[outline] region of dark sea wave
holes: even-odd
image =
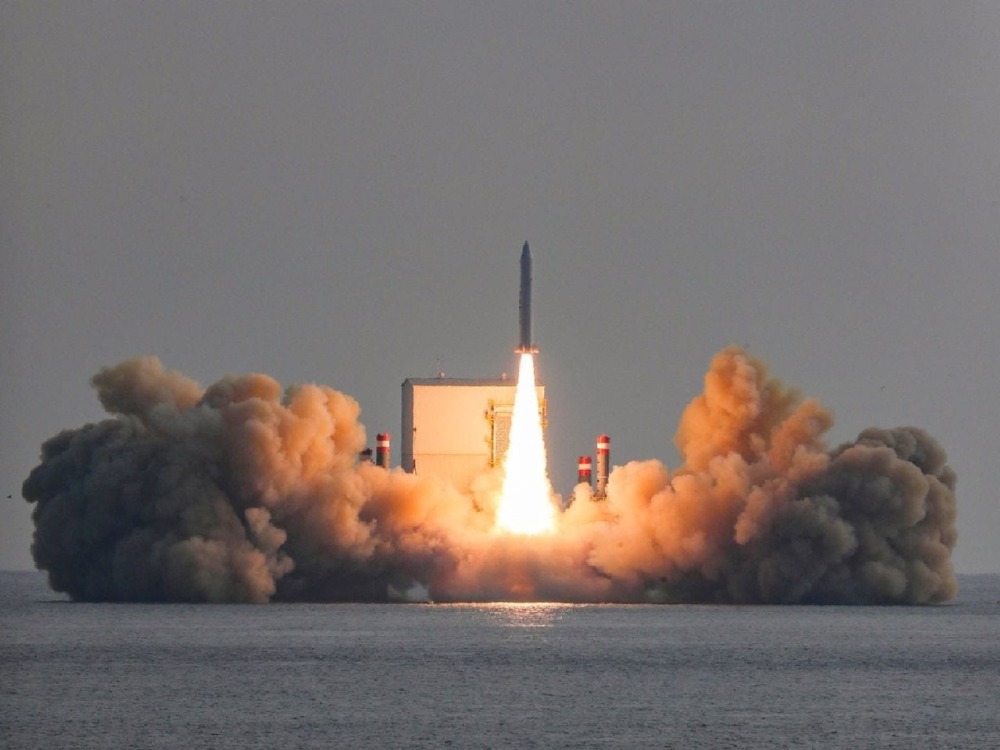
[[[78,604],[52,593],[39,573],[1,573],[0,578],[0,732],[7,748],[175,748],[438,747],[485,748],[654,747],[1000,748],[1000,575],[960,576],[961,592],[950,604],[920,607],[486,604],[482,605],[406,605],[312,604],[232,605]]]

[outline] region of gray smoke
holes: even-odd
[[[673,472],[658,461],[632,462],[611,472],[606,501],[595,501],[581,484],[553,536],[527,538],[493,533],[499,475],[487,471],[466,494],[440,481],[356,462],[366,439],[355,400],[329,388],[310,384],[285,390],[264,374],[226,378],[206,389],[146,356],[98,372],[92,382],[110,418],[54,436],[43,445],[41,461],[24,483],[23,496],[35,505],[34,559],[54,589],[86,601],[168,601],[263,602],[271,600],[382,601],[414,590],[435,600],[678,601],[802,603],[933,603],[950,599],[957,589],[949,555],[955,544],[955,478],[940,447],[920,428],[866,429],[855,442],[828,451],[821,438],[833,421],[828,411],[770,378],[764,364],[732,347],[714,357],[702,393],[687,407],[675,439],[684,463]]]

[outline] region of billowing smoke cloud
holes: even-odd
[[[44,444],[41,462],[24,482],[23,495],[35,505],[34,559],[54,588],[80,600],[254,602],[274,600],[376,601],[417,592],[438,601],[542,600],[569,601],[678,601],[800,603],[936,603],[952,598],[957,587],[949,556],[955,542],[955,477],[940,446],[920,428],[866,429],[856,441],[828,451],[822,436],[832,423],[831,413],[770,377],[764,365],[736,347],[717,354],[705,378],[705,390],[685,409],[675,440],[683,462],[674,472],[658,461],[633,462],[612,471],[605,501],[595,501],[581,484],[553,536],[526,537],[494,533],[495,508],[501,477],[486,472],[466,494],[438,480],[356,462],[366,439],[355,400],[329,388],[309,384],[285,390],[264,374],[227,378],[205,389],[150,357],[128,360],[92,378],[109,419],[56,435]]]

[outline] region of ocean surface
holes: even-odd
[[[496,604],[492,605],[134,605],[69,603],[50,591],[39,573],[0,573],[0,748],[30,748],[494,748],[661,747],[674,748],[1000,748],[1000,576],[961,576],[961,593],[953,603],[931,607],[864,607]]]

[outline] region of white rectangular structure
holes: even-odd
[[[513,381],[500,379],[411,378],[404,381],[402,387],[401,463],[404,470],[417,474],[438,476],[449,481],[462,491],[467,490],[474,477],[502,461],[507,445],[516,385]],[[538,385],[537,390],[543,428],[546,424],[544,386]]]

